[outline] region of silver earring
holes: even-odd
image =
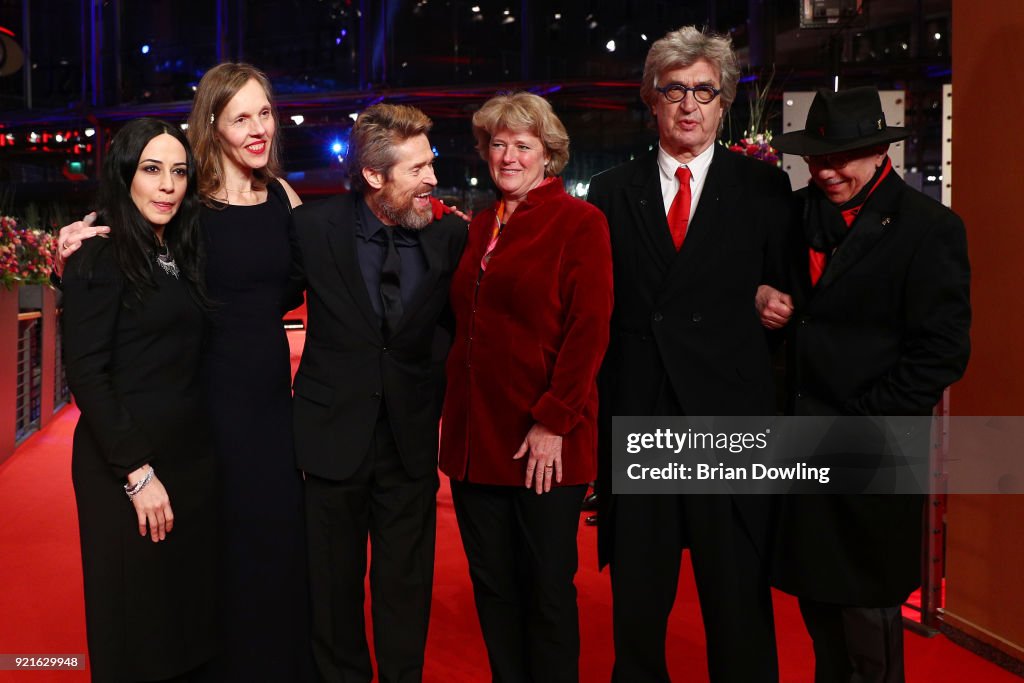
[[[210,113],[209,123],[212,125],[214,122],[215,118],[214,114]]]

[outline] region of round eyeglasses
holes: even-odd
[[[695,101],[701,104],[709,104],[719,95],[721,91],[713,86],[704,84],[690,87],[679,84],[671,84],[663,87],[657,87],[654,89],[661,93],[668,102],[673,103],[681,102],[685,97],[687,92],[691,92]]]

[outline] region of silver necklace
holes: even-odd
[[[173,276],[176,280],[179,277],[180,271],[170,253],[169,246],[165,244],[161,244],[158,249],[156,255],[156,262],[163,270],[167,274]]]

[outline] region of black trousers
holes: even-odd
[[[902,610],[900,605],[883,608],[848,607],[799,598],[799,605],[806,627],[812,639],[815,655],[815,683],[905,683]]]
[[[378,680],[382,683],[421,682],[430,608],[434,566],[437,472],[417,479],[405,474],[386,416],[377,421],[374,439],[362,465],[351,478],[339,482],[306,475],[306,504],[313,625],[312,632],[314,656],[322,680],[332,683],[369,683],[373,678],[364,622],[364,583],[367,566],[367,539],[369,535],[372,559],[370,565],[371,609]]]
[[[611,567],[615,661],[612,679],[615,683],[668,683],[669,679],[665,651],[667,622],[676,597],[682,549],[689,546],[705,631],[709,674],[711,683],[777,683],[778,673],[771,594],[761,558],[739,518],[730,495],[624,495],[615,497],[612,519],[600,522],[613,524],[615,540]]]
[[[581,504],[587,485],[557,487],[542,495],[520,486],[488,486],[452,480],[451,485],[455,512],[468,561],[478,615],[494,683],[577,683],[580,648],[579,626],[574,577],[578,567],[577,536]]]

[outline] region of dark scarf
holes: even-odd
[[[856,195],[842,205],[835,205],[827,197],[813,182],[809,183],[804,215],[804,235],[810,247],[810,267],[812,283],[816,284],[824,269],[828,258],[842,242],[847,235],[851,226],[870,196],[892,170],[891,160],[887,157],[884,162]]]

